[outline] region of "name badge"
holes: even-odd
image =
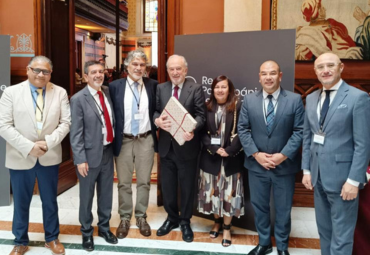
[[[136,113],[134,116],[134,119],[137,120],[142,120],[144,118],[144,114],[140,113]]]
[[[42,130],[43,126],[43,123],[41,122],[37,122],[37,130]]]
[[[314,134],[314,136],[313,140],[315,143],[323,145],[324,144],[325,136],[324,134]]]
[[[214,145],[221,145],[221,137],[217,136],[212,136],[211,139],[211,144]]]

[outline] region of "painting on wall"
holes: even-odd
[[[289,0],[272,0],[271,29],[296,29],[296,37],[295,60],[313,60],[321,54],[330,51],[336,54],[342,59],[370,60],[370,0],[297,0],[293,1]]]

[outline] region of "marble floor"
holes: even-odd
[[[194,242],[186,243],[182,241],[181,232],[178,228],[174,230],[168,235],[163,237],[157,237],[155,233],[164,221],[166,214],[163,207],[156,206],[157,187],[154,183],[151,187],[150,196],[150,203],[147,213],[147,219],[152,229],[152,235],[148,237],[141,236],[135,224],[135,219],[131,220],[131,227],[128,237],[124,239],[120,239],[118,244],[114,245],[108,244],[102,238],[97,236],[97,228],[94,233],[95,251],[89,252],[82,250],[81,243],[82,239],[79,230],[78,212],[79,200],[79,189],[78,185],[58,196],[60,227],[60,241],[66,246],[66,254],[76,255],[85,254],[103,255],[126,254],[169,254],[174,255],[247,254],[258,242],[258,237],[256,232],[233,227],[232,232],[232,246],[225,248],[221,246],[222,234],[217,239],[210,239],[208,234],[213,222],[199,217],[193,217],[191,223],[192,228],[195,234]],[[289,249],[291,255],[320,255],[318,235],[316,226],[314,210],[310,208],[302,208],[294,207],[292,213],[292,228]],[[35,195],[31,203],[29,235],[31,241],[29,251],[25,254],[30,255],[52,254],[44,246],[41,203],[39,196]],[[13,205],[0,207],[0,255],[9,254],[12,249],[14,237],[11,232],[11,228],[13,213]],[[117,212],[118,205],[117,190],[115,183],[114,192],[113,212],[110,222],[113,233],[121,220]],[[97,221],[96,208],[96,201],[94,201],[93,209],[94,219],[93,225],[96,226]],[[272,255],[278,254],[275,246]],[[133,184],[133,189],[137,188]]]

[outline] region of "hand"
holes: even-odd
[[[39,144],[35,143],[33,148],[32,149],[29,154],[30,155],[34,157],[37,157],[38,158],[44,155],[46,151],[45,151],[41,148]]]
[[[272,155],[270,159],[275,163],[275,166],[279,165],[288,158],[285,155],[281,153],[275,153],[273,154]]]
[[[364,21],[365,20],[367,16],[366,14],[360,7],[356,6],[354,11],[353,16],[356,20],[358,20],[360,25],[363,25]]]
[[[188,133],[190,132],[184,132],[183,135],[183,137],[185,141],[189,141],[193,139],[194,135],[194,133],[192,132]]]
[[[311,174],[303,174],[302,183],[306,188],[307,189],[312,190],[313,188],[311,178]]]
[[[87,162],[79,164],[78,163],[77,168],[79,173],[82,177],[86,177],[88,175],[89,167]]]
[[[255,158],[258,163],[267,170],[274,169],[275,167],[275,163],[271,158],[272,156],[273,155],[262,152],[260,152],[256,154]]]
[[[155,120],[155,124],[160,128],[168,132],[170,132],[172,124],[171,125],[171,120],[167,119],[169,117],[166,115],[162,115],[156,119]]]
[[[38,144],[43,151],[47,152],[48,150],[47,144],[46,141],[37,141],[36,144]]]
[[[215,152],[218,154],[222,157],[228,157],[229,155],[225,150],[224,148],[220,148]]]
[[[347,182],[346,181],[342,188],[340,196],[341,196],[343,200],[354,200],[357,196],[359,189],[358,187],[354,186]]]

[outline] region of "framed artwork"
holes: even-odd
[[[343,1],[333,0],[272,0],[271,12],[271,29],[296,29],[296,41],[295,60],[313,60],[321,54],[330,51],[336,54],[342,59],[370,60],[370,0],[347,0]]]

